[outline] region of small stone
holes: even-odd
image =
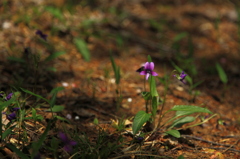
[[[62,82],[62,86],[64,87],[68,87],[70,85],[66,82]]]
[[[132,98],[128,98],[127,100],[128,102],[132,102]]]
[[[5,21],[4,23],[3,21],[2,28],[4,29],[8,29],[12,27],[12,23],[7,21]]]
[[[79,120],[81,118],[79,116],[75,116],[75,120]]]

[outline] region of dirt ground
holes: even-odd
[[[66,106],[64,111],[58,114],[64,117],[71,115],[71,122],[91,137],[94,137],[96,128],[92,123],[95,117],[99,120],[100,125],[111,135],[116,134],[110,123],[123,117],[130,120],[139,110],[145,110],[145,102],[140,94],[143,89],[143,78],[136,71],[141,65],[147,61],[147,55],[151,55],[159,77],[164,77],[165,74],[169,75],[174,68],[170,61],[173,61],[190,75],[195,83],[201,81],[200,85],[193,89],[192,95],[189,84],[184,85],[171,76],[171,80],[166,98],[165,111],[176,105],[203,105],[218,115],[205,124],[181,131],[182,137],[177,140],[171,137],[165,138],[159,133],[145,141],[142,147],[146,148],[150,145],[159,150],[153,154],[176,158],[181,155],[188,159],[207,158],[215,159],[223,157],[227,159],[235,159],[240,158],[240,55],[240,34],[239,13],[235,10],[240,8],[238,1],[215,1],[196,0],[192,1],[180,0],[159,2],[151,0],[111,1],[91,1],[74,6],[74,12],[67,11],[63,12],[64,21],[59,19],[44,10],[44,6],[50,5],[62,8],[67,1],[56,1],[46,2],[25,0],[25,2],[11,1],[7,2],[7,6],[0,4],[0,22],[1,26],[0,35],[0,69],[1,73],[0,84],[1,90],[9,92],[14,87],[23,87],[43,95],[49,93],[52,88],[59,86],[65,87],[64,91],[58,93],[57,104]],[[116,86],[109,56],[111,52],[117,64],[121,69],[121,80],[120,85],[123,98],[120,108],[116,110]],[[88,63],[79,52],[73,42],[74,37],[80,37],[86,41],[91,54],[91,59]],[[221,81],[215,67],[216,62],[220,63],[227,75],[228,79],[226,86]],[[24,55],[28,47],[33,54],[40,53],[41,57],[38,67],[33,67],[36,63]],[[67,52],[51,62],[45,63],[42,59],[54,52],[63,50]],[[41,30],[48,35],[46,44],[35,34],[36,30]],[[160,96],[164,96],[164,85],[158,80],[157,87]],[[23,64],[15,59],[9,59],[9,55],[27,60],[28,64]],[[57,72],[47,71],[48,67],[55,67]],[[201,92],[196,97],[192,96],[196,91]],[[167,143],[169,149],[165,149],[163,145]],[[39,8],[39,13],[35,13],[35,8]],[[182,35],[182,40],[175,40]],[[164,120],[170,119],[168,115]]]

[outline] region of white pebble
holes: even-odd
[[[132,102],[132,98],[128,98],[127,100],[128,102]]]
[[[109,82],[113,84],[115,83],[115,79],[114,78],[110,78],[112,79],[109,79]]]
[[[79,116],[75,116],[75,120],[79,120],[81,118]]]
[[[68,87],[70,85],[66,82],[62,82],[62,86],[64,87]]]
[[[4,23],[3,21],[2,28],[4,29],[8,29],[12,26],[11,22],[5,21]]]

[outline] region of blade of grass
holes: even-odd
[[[49,103],[51,102],[47,99],[43,97],[28,90],[21,88],[20,89],[24,92],[34,96],[44,100]]]
[[[45,62],[48,62],[55,59],[60,56],[66,53],[65,51],[58,51],[60,52],[56,52],[54,53],[49,55],[45,60]]]
[[[6,148],[7,147],[17,154],[19,158],[20,157],[22,159],[31,159],[29,157],[17,148],[13,145],[11,144],[6,144]]]
[[[79,38],[75,38],[74,40],[74,44],[75,44],[78,50],[81,54],[83,57],[85,61],[89,62],[90,60],[90,52],[85,41],[83,39]]]

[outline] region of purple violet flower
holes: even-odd
[[[6,117],[10,122],[15,119],[16,119],[16,113],[14,111],[13,113],[6,115]]]
[[[69,139],[66,135],[67,134],[65,134],[61,132],[60,131],[59,136],[64,145],[63,149],[67,152],[71,152],[72,150],[72,146],[74,146],[78,143],[77,142]]]
[[[144,70],[140,72],[140,75],[146,75],[146,79],[147,81],[150,75],[155,76],[159,75],[157,73],[153,71],[154,67],[154,63],[152,62],[146,62],[144,66]]]
[[[42,31],[38,30],[36,31],[36,35],[38,35],[43,39],[46,41],[47,41],[47,37],[48,35],[43,33]]]
[[[186,84],[186,82],[184,80],[187,75],[188,74],[183,73],[185,72],[183,70],[180,75],[176,74],[178,75],[172,75],[175,77],[183,83]]]
[[[6,101],[10,100],[13,94],[14,93],[12,93],[8,94],[5,98],[5,102]]]
[[[21,108],[17,107],[15,108],[11,108],[10,111],[11,113],[7,115],[6,112],[3,112],[3,114],[6,114],[6,118],[11,122],[13,120],[17,118],[17,114],[15,113]]]
[[[140,136],[139,136],[137,137],[136,138],[136,142],[141,143],[144,141],[144,138]]]

